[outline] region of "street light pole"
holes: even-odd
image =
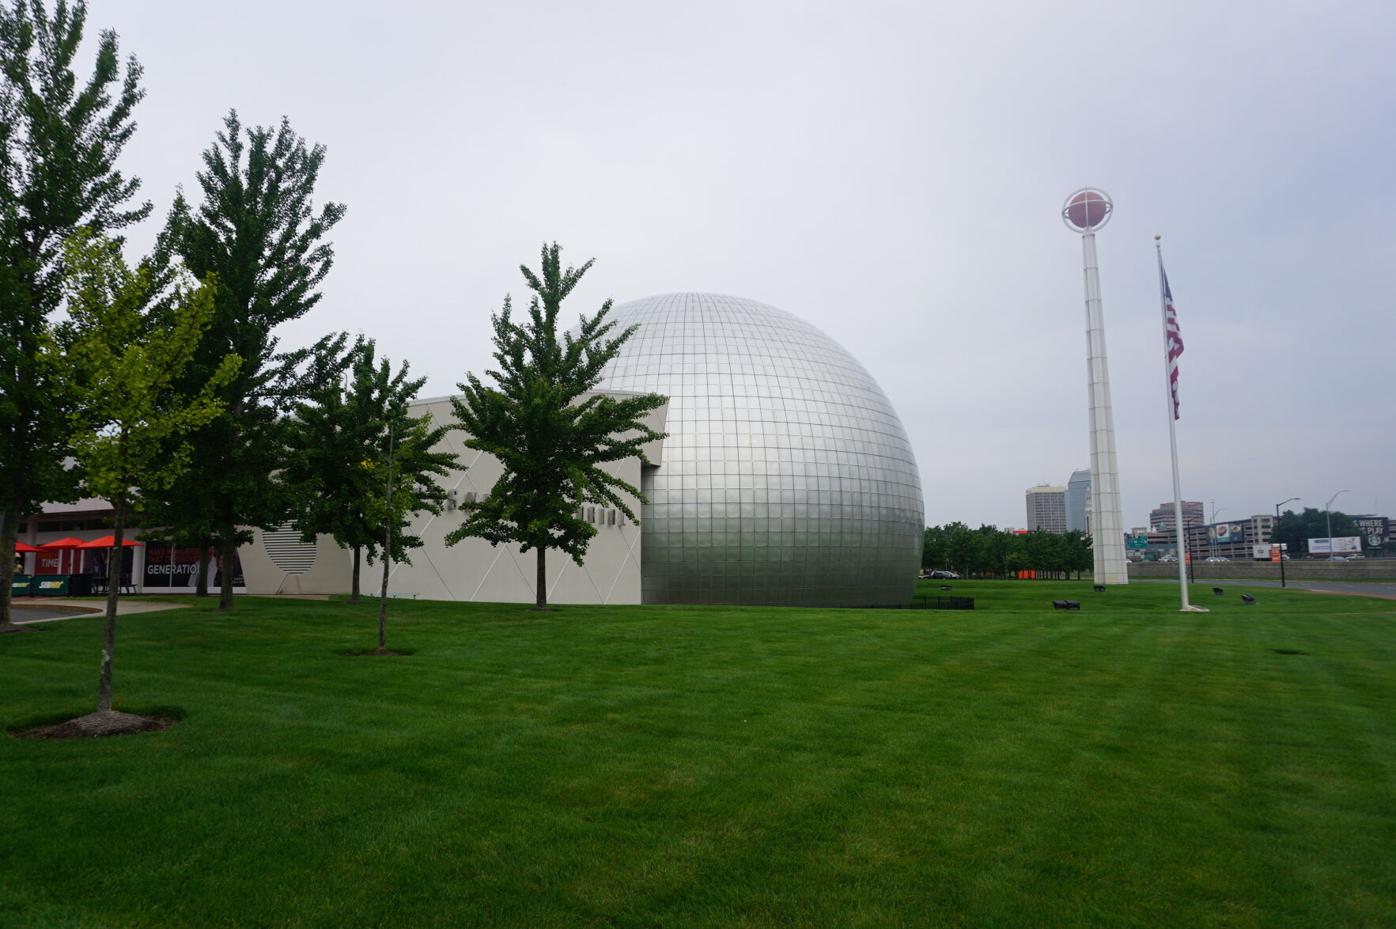
[[[1226,507],[1218,508],[1214,500],[1211,501],[1212,511],[1211,524],[1209,527],[1208,539],[1209,543],[1209,558],[1215,556],[1216,517],[1219,512],[1225,511]]]
[[[1351,492],[1348,490],[1340,490],[1330,497],[1325,506],[1325,511],[1327,526],[1327,530],[1329,553],[1329,562],[1333,559],[1333,542],[1331,526],[1331,505],[1341,493]]]
[[[1280,507],[1288,503],[1299,501],[1299,497],[1293,497],[1275,504],[1276,521],[1274,529],[1272,532],[1272,539],[1274,539],[1279,527],[1280,515]],[[1285,553],[1282,545],[1279,552],[1279,557],[1281,580],[1281,584],[1282,588],[1286,587],[1285,564]],[[1280,545],[1277,541],[1273,544]]]

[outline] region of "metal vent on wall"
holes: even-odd
[[[263,532],[262,544],[272,562],[279,568],[291,575],[301,575],[309,571],[315,562],[317,550],[316,542],[302,542],[300,530],[288,525]]]

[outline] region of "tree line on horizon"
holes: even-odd
[[[923,537],[922,570],[951,570],[964,577],[1008,578],[1026,570],[1034,571],[1038,577],[1065,579],[1093,570],[1093,556],[1090,537],[1078,531],[1059,533],[1036,531],[1020,533],[985,524],[974,530],[961,522],[953,522],[945,525],[926,527]]]
[[[254,530],[293,524],[307,541],[326,532],[352,553],[352,600],[359,600],[362,562],[380,562],[379,649],[383,650],[388,566],[422,544],[408,529],[418,513],[440,513],[446,496],[440,480],[460,468],[455,455],[439,448],[450,428],[466,428],[465,445],[499,457],[505,473],[482,500],[461,505],[467,516],[447,544],[472,536],[537,550],[539,608],[546,608],[545,551],[556,547],[580,562],[595,529],[577,516],[578,503],[609,504],[636,518],[625,498],[641,492],[601,469],[608,462],[643,454],[643,444],[660,436],[642,421],[664,398],[587,396],[633,330],[614,332],[607,302],[572,334],[558,333],[560,305],[591,265],[563,268],[558,245],[544,245],[538,271],[520,267],[533,296],[525,318],[515,321],[508,298],[492,319],[496,368],[467,376],[448,426],[410,412],[424,379],[378,355],[373,339],[332,331],[308,347],[282,348],[275,330],[315,308],[335,257],[329,233],[346,215],[345,204],[315,200],[326,149],[299,136],[285,116],[274,126],[246,126],[232,109],[200,158],[194,197],[174,195],[149,254],[128,260],[123,232],[151,218],[155,208],[117,162],[137,127],[132,113],[145,94],[136,57],[120,58],[115,31],[101,31],[89,76],[81,81],[75,71],[88,13],[84,1],[0,0],[0,345],[0,631],[15,631],[10,600],[18,522],[48,503],[95,495],[112,503],[113,523],[99,711],[111,709],[111,660],[123,536],[136,525],[200,552],[196,596],[207,596],[212,555],[222,560],[218,610],[234,609],[232,563]]]

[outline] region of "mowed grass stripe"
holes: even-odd
[[[0,809],[18,827],[1,832],[0,923],[19,925],[1016,926],[1156,926],[1382,925],[1393,890],[1391,749],[1395,744],[1391,603],[1261,590],[1252,609],[1223,596],[1206,616],[1179,617],[1165,584],[1092,595],[1087,585],[956,583],[980,601],[974,613],[702,608],[567,608],[540,618],[517,607],[394,602],[391,644],[417,650],[405,659],[347,658],[337,651],[372,644],[373,605],[250,602],[232,619],[195,609],[124,620],[118,642],[117,695],[133,707],[180,706],[187,719],[167,733],[83,744],[7,742],[0,773],[15,788]],[[0,702],[11,722],[89,703],[100,626],[79,619],[0,644]],[[1082,598],[1081,614],[1051,612],[1052,596]]]

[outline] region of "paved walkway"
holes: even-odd
[[[15,623],[19,625],[33,623],[48,622],[104,613],[106,601],[98,599],[38,598],[16,598],[12,603]],[[133,600],[122,596],[118,601],[117,616],[185,608],[186,604],[145,600]]]
[[[1347,594],[1389,599],[1396,599],[1396,582],[1355,582],[1301,580],[1288,582],[1288,588],[1320,593]],[[1280,587],[1279,582],[1270,580],[1237,580],[1224,582],[1247,586]]]
[[[1396,582],[1359,582],[1296,580],[1288,580],[1287,589],[1333,594],[1356,595],[1385,599],[1396,599]],[[1248,587],[1263,587],[1280,588],[1279,580],[1245,579],[1201,579],[1194,582],[1194,586],[1213,586],[1230,585]],[[1178,583],[1172,579],[1147,578],[1138,580],[1150,583]]]

